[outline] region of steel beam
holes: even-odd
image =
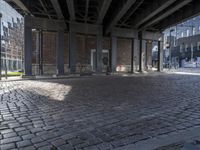
[[[75,18],[75,13],[74,0],[66,0],[68,8],[68,9],[70,16],[70,20],[73,21],[74,21],[76,17]]]
[[[131,38],[138,38],[138,31],[133,29],[118,28],[114,27],[111,31],[112,31],[112,35],[116,36],[116,37]]]
[[[129,9],[130,7],[131,9],[131,6],[137,1],[135,0],[127,0],[120,10],[119,11],[111,21],[109,25],[108,26],[105,31],[107,32],[105,32],[107,35],[116,24],[125,14]]]
[[[89,0],[86,0],[85,13],[85,17],[84,18],[86,24],[87,22],[88,13],[89,5]]]
[[[144,31],[140,34],[142,34],[142,39],[148,40],[159,41],[162,36],[162,33],[158,32],[154,32]]]
[[[137,28],[145,22],[152,18],[154,16],[161,12],[161,11],[169,6],[177,0],[161,0],[157,1],[153,1],[153,3],[149,5],[148,6],[146,9],[145,7],[141,13],[141,15],[137,15],[135,19],[132,21],[133,25],[133,28]]]
[[[63,13],[62,13],[59,2],[57,1],[59,0],[51,0],[51,2],[57,14],[59,20],[60,19],[64,19]]]
[[[76,33],[87,34],[95,35],[102,34],[102,26],[100,25],[89,24],[83,23],[71,22],[70,25],[71,30]]]
[[[20,8],[27,13],[29,13],[30,15],[30,13],[29,9],[25,6],[21,0],[6,0],[8,3],[10,1],[14,3]]]
[[[178,2],[174,7],[174,5],[170,7],[167,11],[163,11],[165,12],[161,14],[159,14],[156,16],[146,24],[143,26],[142,25],[142,29],[144,29],[152,25],[157,22],[158,22],[172,14],[178,10],[186,5],[192,1],[193,0],[180,0],[179,4]]]
[[[112,1],[113,0],[103,0],[99,13],[97,21],[97,24],[102,24],[103,20],[110,5]]]
[[[200,14],[200,5],[199,1],[194,1],[189,5],[185,6],[181,11],[178,11],[173,14],[173,17],[170,16],[165,19],[159,23],[159,28],[163,30],[164,29],[169,28],[167,27],[173,26],[177,24],[187,20],[191,18]]]
[[[39,0],[40,3],[42,7],[49,19],[51,19],[51,17],[48,13],[48,11],[44,4],[42,0]]]
[[[120,23],[120,25],[122,25],[134,14],[132,13],[136,13],[135,12],[141,5],[144,1],[145,0],[142,0],[136,4],[134,8],[130,10],[130,13],[129,11],[127,16],[125,16],[125,17]]]
[[[42,29],[56,31],[60,30],[64,30],[66,27],[65,22],[63,21],[50,19],[40,18],[28,16],[24,16],[26,17],[24,18],[27,23],[26,22],[26,26],[31,28],[34,29]]]

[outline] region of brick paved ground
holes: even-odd
[[[57,149],[70,150],[74,149],[93,150],[104,150],[117,148],[162,135],[166,135],[175,132],[183,131],[189,128],[200,125],[200,94],[199,90],[200,80],[199,76],[169,75],[152,75],[150,76],[118,77],[101,77],[79,78],[73,79],[35,80],[0,82],[0,138],[1,150],[10,149],[25,149],[29,150],[34,149],[42,150]]]

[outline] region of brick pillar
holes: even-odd
[[[139,72],[143,72],[145,69],[145,62],[146,48],[146,40],[140,39],[140,44],[139,45],[140,51],[139,52],[140,56],[139,63]]]
[[[25,20],[24,35],[24,67],[25,75],[28,76],[32,76],[32,28],[25,25],[27,24],[26,19]]]
[[[56,59],[57,57],[56,61],[57,69],[57,74],[59,75],[63,75],[64,73],[64,32],[63,30],[59,30],[57,33],[57,37],[56,48],[56,56],[57,54]]]
[[[147,44],[146,48],[147,46],[146,51],[146,66],[147,70],[150,70],[152,67],[152,41],[149,41],[145,44]]]
[[[138,68],[137,64],[137,60],[139,56],[139,52],[138,54],[139,50],[139,40],[137,39],[132,39],[132,45],[131,60],[131,72],[133,73],[137,71],[137,66]]]
[[[103,39],[102,35],[97,35],[96,39],[97,37],[97,45],[96,58],[97,56],[96,62],[97,60],[96,64],[97,66],[96,67],[96,71],[100,73],[101,71],[102,73],[102,47]]]
[[[39,32],[39,74],[42,75],[43,75],[44,71],[43,73],[43,32],[41,29]]]
[[[70,73],[75,73],[76,71],[76,33],[74,31],[70,31],[69,34],[69,61]]]
[[[111,68],[112,72],[116,72],[117,58],[117,37],[116,36],[112,36],[111,39],[111,48],[112,46],[111,51]]]

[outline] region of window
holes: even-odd
[[[189,35],[189,29],[187,29],[187,38]]]
[[[181,31],[181,37],[185,36],[184,35],[183,31],[182,33]]]
[[[197,34],[196,33],[196,30],[194,26],[193,31],[193,35]]]
[[[200,50],[200,42],[198,42],[197,45],[197,50]]]

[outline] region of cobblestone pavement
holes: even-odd
[[[200,94],[199,90],[200,80],[199,76],[169,75],[152,75],[148,76],[120,77],[113,76],[101,77],[95,77],[67,79],[41,80],[33,80],[0,82],[0,150],[13,149],[24,149],[29,150],[33,149],[44,150],[56,149],[61,150],[105,150],[117,148],[162,135],[167,135],[174,132],[179,132],[200,125]]]

